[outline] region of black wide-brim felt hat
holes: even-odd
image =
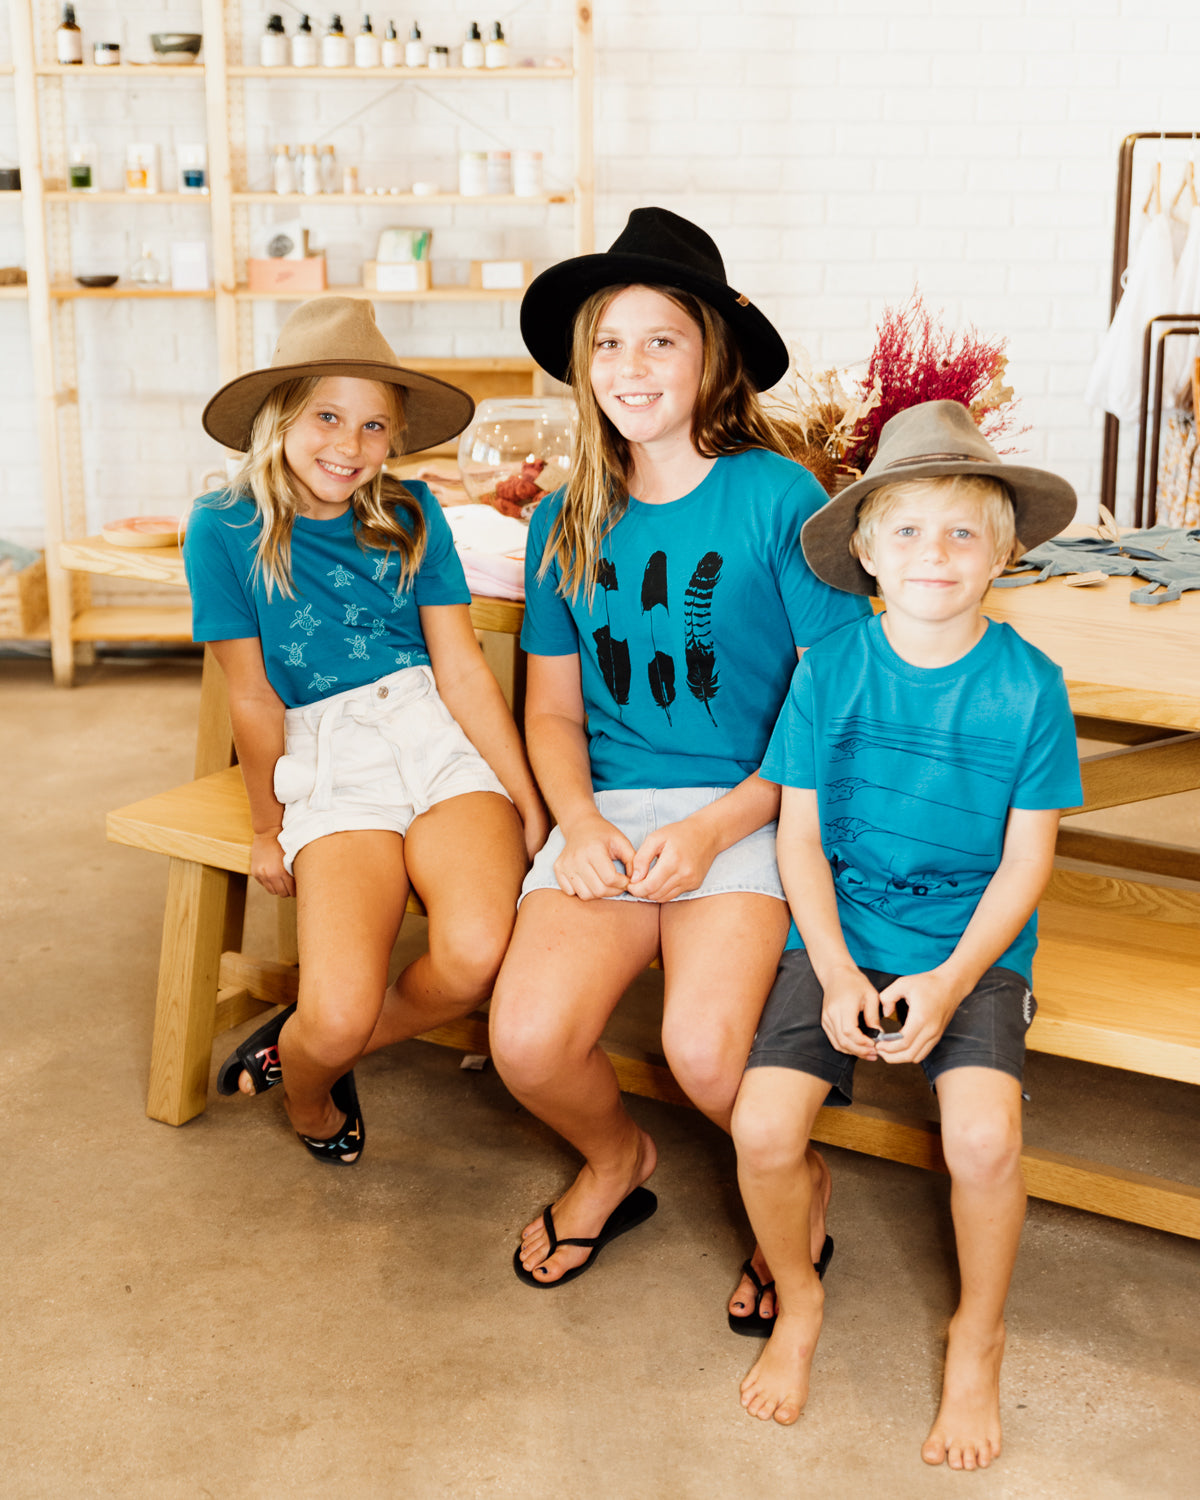
[[[811,569],[820,579],[838,589],[870,596],[877,592],[878,582],[849,550],[861,507],[870,494],[885,485],[906,481],[970,475],[994,478],[1005,486],[1013,505],[1017,541],[1024,552],[1060,533],[1073,520],[1077,506],[1077,494],[1067,481],[1049,471],[1003,461],[979,430],[968,408],[956,401],[939,400],[914,405],[894,415],[882,426],[876,454],[863,475],[810,517],[801,528],[802,551]]]
[[[777,384],[791,363],[785,343],[768,319],[743,295],[729,285],[718,246],[705,231],[679,215],[655,206],[633,209],[625,226],[608,251],[576,257],[553,266],[535,278],[526,291],[521,305],[520,324],[524,342],[538,364],[558,380],[568,381],[576,312],[591,295],[609,286],[646,285],[667,287],[690,293],[716,311],[725,320],[741,352],[749,378],[759,391]]]

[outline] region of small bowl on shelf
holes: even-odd
[[[150,35],[150,40],[157,62],[167,64],[190,64],[195,62],[202,46],[202,35],[193,33],[156,33]]]
[[[86,274],[82,275],[76,275],[74,279],[82,286],[93,289],[112,287],[119,279],[119,274]]]

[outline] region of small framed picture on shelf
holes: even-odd
[[[204,241],[171,242],[169,249],[171,285],[174,290],[203,291],[210,288],[207,246]]]
[[[382,261],[365,261],[363,268],[363,284],[367,289],[382,292],[415,292],[426,291],[431,288],[431,262],[426,260],[388,262]]]

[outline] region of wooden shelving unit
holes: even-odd
[[[74,310],[79,301],[208,300],[214,307],[220,380],[230,379],[253,365],[253,303],[303,301],[308,294],[251,292],[245,282],[251,214],[262,204],[335,209],[340,206],[461,207],[488,210],[566,205],[573,214],[575,253],[593,249],[592,4],[573,0],[574,39],[570,66],[493,69],[263,68],[242,59],[242,0],[201,0],[204,60],[195,64],[60,65],[48,61],[59,16],[58,0],[9,0],[15,61],[0,72],[14,80],[23,192],[3,195],[19,201],[25,233],[28,287],[0,287],[3,300],[27,298],[33,335],[34,383],[45,505],[49,626],[55,682],[70,685],[80,647],[101,640],[191,640],[187,606],[93,606],[89,586],[90,567],[75,554],[86,531]],[[328,81],[422,85],[427,92],[448,80],[457,84],[570,84],[574,138],[574,180],[569,190],[545,192],[537,196],[383,193],[302,195],[251,191],[245,179],[244,91],[285,81],[318,87]],[[203,91],[209,164],[209,194],[74,192],[67,189],[63,90],[102,79],[111,88],[154,78],[193,82]],[[71,225],[94,204],[121,205],[139,214],[145,206],[190,204],[205,211],[211,236],[213,288],[200,292],[118,283],[110,288],[84,288],[72,280]],[[528,357],[482,357],[467,359],[413,359],[410,364],[465,385],[476,397],[535,390],[539,375]],[[465,286],[438,286],[424,292],[382,292],[340,285],[327,293],[371,298],[380,303],[465,304],[516,300],[521,291],[482,291]]]

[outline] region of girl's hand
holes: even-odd
[[[254,833],[250,861],[250,874],[272,895],[291,897],[295,895],[295,882],[284,866],[284,856],[275,831],[263,833]]]
[[[527,855],[531,862],[544,845],[551,829],[551,822],[544,804],[540,798],[535,798],[526,806],[516,809],[522,821]]]
[[[697,889],[702,883],[719,849],[715,836],[690,818],[663,827],[650,834],[636,852],[628,884],[629,895],[658,902],[668,902],[683,893]]]
[[[881,997],[867,978],[856,966],[850,965],[838,969],[824,980],[822,1027],[833,1046],[840,1052],[873,1061],[879,1057],[874,1040],[863,1033],[859,1025],[859,1016],[863,1017],[868,1028],[879,1029]]]
[[[565,847],[555,862],[554,868],[560,889],[583,900],[596,899],[619,894],[629,885],[628,876],[615,867],[614,861],[620,861],[628,870],[633,864],[635,852],[631,843],[619,829],[596,812],[572,824],[570,830],[564,829]]]
[[[921,1062],[937,1044],[964,995],[960,988],[936,969],[913,975],[901,976],[880,993],[880,1002],[885,1015],[893,1014],[900,999],[907,1001],[908,1012],[901,1031],[879,1038],[879,1056],[888,1063]]]

